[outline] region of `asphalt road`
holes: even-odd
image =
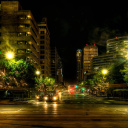
[[[106,103],[106,104],[94,102],[95,98],[93,97],[86,96],[84,97],[86,101],[87,102],[81,103],[76,100],[80,98],[81,97],[73,98],[74,97],[70,95],[62,98],[63,102],[40,102],[36,100],[30,100],[28,104],[10,105],[0,105],[0,128],[128,128],[128,105],[119,105]],[[68,98],[70,102],[65,102],[63,101],[67,101]],[[72,102],[72,101],[76,101],[77,102]]]

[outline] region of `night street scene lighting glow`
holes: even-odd
[[[6,54],[6,58],[9,59],[13,59],[14,57],[14,53],[12,52],[7,52]]]
[[[121,1],[113,3],[108,1],[72,1],[66,0],[52,1],[46,0],[41,1],[9,0],[0,1],[0,120],[0,128],[10,128],[17,127],[22,128],[26,127],[57,128],[109,128],[124,128],[128,127],[128,53],[128,5],[124,2]]]

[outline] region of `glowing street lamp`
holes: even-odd
[[[107,69],[103,69],[102,72],[103,75],[105,75],[109,72],[108,71]]]
[[[6,54],[6,58],[9,59],[13,59],[14,57],[14,53],[12,52],[7,52]]]
[[[38,69],[36,72],[37,75],[40,75],[40,71]]]

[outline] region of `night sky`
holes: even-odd
[[[101,2],[96,1],[96,2],[90,0],[90,2],[73,1],[69,2],[69,0],[59,0],[59,2],[48,0],[38,0],[34,1],[32,0],[27,2],[27,0],[19,0],[20,3],[24,11],[25,10],[31,10],[33,15],[35,18],[36,22],[40,22],[42,18],[43,17],[47,17],[48,21],[48,25],[50,32],[51,41],[51,45],[56,46],[58,50],[59,54],[62,59],[64,72],[64,79],[67,81],[71,81],[76,79],[76,50],[80,48],[82,49],[87,43],[91,44],[96,43],[99,48],[99,54],[103,54],[105,51],[105,41],[109,38],[113,38],[117,36],[127,35],[128,29],[128,11],[127,2],[125,1],[127,3],[118,3],[118,1],[115,2],[117,3],[105,1]]]

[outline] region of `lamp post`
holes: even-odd
[[[103,88],[104,92],[105,92],[107,88],[107,83],[105,83],[105,75],[109,74],[108,73],[108,70],[106,69],[102,69],[103,79]],[[106,93],[107,93],[108,92],[106,92]]]

